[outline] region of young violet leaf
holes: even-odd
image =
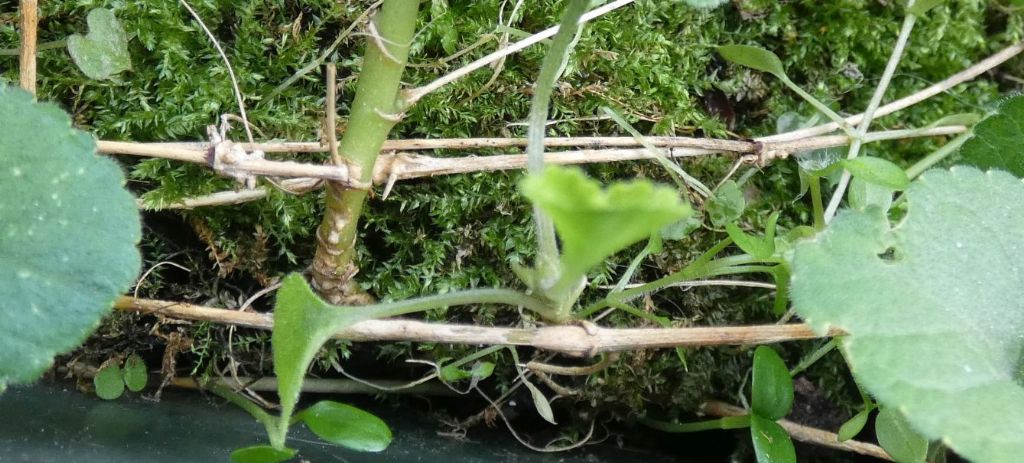
[[[852,439],[862,431],[866,424],[871,412],[871,408],[865,408],[841,425],[837,437],[838,441],[843,442]]]
[[[926,459],[929,441],[913,430],[902,415],[895,409],[886,407],[881,409],[876,417],[875,426],[876,436],[881,447],[898,463],[924,463]]]
[[[863,210],[871,206],[877,207],[883,211],[888,211],[892,204],[894,191],[890,188],[866,181],[860,177],[854,177],[850,183],[848,195],[848,201],[851,208],[858,210]]]
[[[278,449],[268,445],[257,445],[234,450],[229,457],[233,463],[280,463],[291,459],[295,457],[297,451],[293,449],[287,448]]]
[[[788,433],[777,422],[755,415],[750,415],[750,430],[756,457],[758,463],[796,463],[796,454],[795,449]]]
[[[852,159],[848,159],[841,161],[844,168],[850,172],[855,178],[859,178],[866,182],[881,186],[896,191],[903,191],[909,184],[910,180],[905,171],[893,163],[887,160],[875,157],[866,156],[863,156]]]
[[[973,131],[974,136],[966,141],[959,150],[964,162],[984,170],[997,169],[1005,170],[1018,177],[1024,177],[1024,158],[1021,154],[1021,144],[1024,139],[1024,96],[1018,96],[1008,99],[1001,104],[997,112],[977,124]]]
[[[603,191],[597,181],[588,178],[577,168],[550,166],[540,175],[529,175],[519,184],[523,194],[551,218],[562,242],[561,262],[563,275],[580,276],[613,254],[636,242],[647,238],[665,226],[688,217],[693,211],[671,188],[657,186],[646,180],[616,182]]]
[[[93,378],[96,393],[99,397],[105,400],[113,400],[118,398],[124,393],[125,385],[122,375],[122,370],[116,363],[112,363],[100,369]]]
[[[125,384],[130,391],[135,392],[141,391],[145,388],[148,381],[148,373],[147,368],[142,358],[136,354],[132,354],[126,359],[123,370],[123,379]]]
[[[1024,389],[1019,382],[1024,340],[1024,312],[1020,308],[1024,287],[1020,284],[1024,257],[1024,183],[1003,171],[982,172],[970,167],[955,167],[951,170],[930,170],[913,182],[906,192],[908,211],[898,226],[892,226],[879,210],[843,211],[815,238],[797,243],[793,260],[793,305],[804,320],[819,334],[834,326],[847,332],[843,345],[845,356],[860,384],[882,404],[903,410],[909,423],[929,439],[946,441],[955,452],[974,462],[1014,461],[1024,454],[1024,415],[1006,410],[1024,410]]]
[[[274,312],[274,327],[272,335],[274,370],[278,378],[278,390],[281,406],[281,422],[286,425],[289,421],[299,397],[305,373],[320,347],[337,331],[361,320],[358,313],[348,309],[332,306],[315,295],[303,277],[296,272],[285,277],[278,292]],[[281,426],[281,432],[286,432],[286,426]]]
[[[746,253],[758,258],[765,259],[772,257],[775,250],[774,239],[770,240],[749,235],[733,223],[726,224],[726,231],[735,244]]]
[[[715,190],[714,195],[705,205],[705,210],[713,226],[718,227],[722,227],[729,223],[736,221],[744,212],[746,205],[746,200],[740,187],[734,180],[728,180]]]
[[[751,386],[752,392],[751,408],[755,415],[774,421],[780,419],[790,412],[794,398],[793,382],[787,367],[781,357],[769,346],[759,346],[755,351]]]
[[[908,14],[919,16],[923,15],[933,8],[942,4],[946,2],[946,0],[916,0],[912,6],[907,9]]]
[[[78,346],[110,310],[116,297],[122,295],[134,282],[140,266],[140,256],[136,247],[141,233],[138,210],[134,198],[123,187],[125,180],[119,166],[110,159],[97,156],[94,139],[90,135],[72,128],[70,117],[54,105],[35,103],[32,96],[22,90],[0,83],[0,194],[0,254],[5,261],[0,267],[0,392],[7,383],[26,383],[34,380],[51,365],[52,357]]]
[[[131,68],[130,58],[127,47],[127,39],[124,29],[111,10],[97,8],[90,11],[87,17],[89,30],[86,36],[75,34],[68,37],[67,46],[72,59],[82,72],[92,79],[99,80],[108,79],[114,75]]]
[[[733,63],[771,74],[782,80],[789,81],[781,61],[776,54],[768,50],[754,46],[733,44],[720,46],[715,49],[723,58]]]
[[[331,401],[321,401],[297,414],[297,417],[303,421],[309,429],[322,439],[333,444],[362,452],[379,452],[385,450],[392,441],[392,434],[390,428],[378,417],[360,409],[349,405]]]

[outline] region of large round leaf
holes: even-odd
[[[140,236],[139,220],[134,198],[123,188],[124,176],[115,162],[96,156],[94,140],[88,134],[72,129],[69,117],[54,105],[34,103],[30,95],[20,90],[0,84],[0,391],[8,383],[19,383],[34,380],[51,364],[53,356],[77,346],[111,308],[114,298],[127,289],[137,275],[140,259],[136,246]]]
[[[843,343],[852,370],[865,387],[885,405],[898,408],[912,426],[928,438],[939,439],[974,462],[1016,462],[1024,453],[1024,390],[1020,382],[1024,330],[1024,184],[1007,173],[959,167],[949,171],[929,170],[908,189],[908,213],[902,222],[893,227],[878,209],[842,212],[820,236],[797,245],[794,258],[793,295],[797,311],[821,334],[832,325],[850,333]]]

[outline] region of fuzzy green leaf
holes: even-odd
[[[966,141],[960,149],[961,156],[966,163],[984,169],[999,169],[1007,171],[1018,177],[1024,177],[1024,157],[1021,150],[1021,144],[1024,139],[1024,96],[1017,96],[1004,101],[997,112],[982,121],[975,126],[973,132],[974,136]]]
[[[880,445],[897,463],[924,463],[927,457],[928,441],[912,429],[903,416],[896,410],[892,408],[882,408],[876,418],[875,425],[876,436]]]
[[[613,254],[636,242],[647,238],[667,225],[687,217],[693,212],[672,189],[658,186],[645,180],[614,183],[603,191],[598,182],[588,178],[579,169],[553,166],[545,169],[541,175],[529,175],[520,184],[523,194],[551,217],[562,243],[562,273],[569,275],[581,275]]]
[[[131,64],[127,46],[127,39],[124,29],[111,10],[97,8],[90,11],[87,17],[89,32],[84,36],[77,34],[69,36],[67,46],[72,59],[82,72],[92,79],[100,80],[107,79],[123,71],[131,69]]]
[[[793,264],[793,301],[798,312],[819,334],[834,326],[847,332],[843,345],[847,359],[856,378],[880,403],[903,410],[908,421],[928,438],[947,442],[954,451],[975,462],[1015,461],[1024,451],[1024,415],[1006,410],[1024,410],[1024,390],[1019,382],[1024,330],[1024,314],[1019,305],[1024,296],[1024,267],[1024,183],[1004,172],[958,167],[950,171],[932,170],[922,175],[907,191],[908,215],[894,228],[878,209],[842,212],[821,235],[797,244]]]
[[[838,432],[837,440],[843,442],[852,439],[862,431],[865,426],[870,415],[871,409],[864,409],[842,424]]]
[[[126,359],[123,370],[123,379],[125,384],[130,391],[135,392],[141,391],[145,388],[148,381],[148,373],[147,368],[142,358],[136,354],[132,354]]]
[[[297,415],[317,436],[326,441],[336,445],[363,452],[379,452],[385,450],[392,441],[392,434],[390,428],[377,416],[352,406],[332,401],[320,401]]]
[[[751,386],[752,390],[751,408],[755,415],[771,420],[778,420],[788,414],[792,406],[794,398],[793,382],[785,363],[773,349],[767,346],[759,346],[755,351]]]
[[[50,365],[54,356],[80,344],[112,307],[114,299],[133,284],[140,265],[140,258],[136,245],[140,236],[139,218],[134,198],[123,188],[124,178],[119,167],[111,159],[97,157],[93,137],[71,128],[71,119],[54,105],[34,103],[29,93],[0,84],[0,391],[9,383],[24,383],[34,380]]]
[[[794,446],[787,432],[776,422],[753,414],[750,418],[750,431],[758,463],[796,463],[796,455]]]
[[[946,0],[916,0],[914,4],[907,9],[907,12],[910,14],[919,16],[924,14],[933,8],[938,6],[946,2]]]
[[[788,79],[781,61],[776,54],[770,51],[759,47],[746,45],[724,45],[717,47],[716,50],[723,58],[733,63],[771,74],[783,80],[788,80]]]
[[[277,449],[268,445],[258,445],[237,449],[230,454],[231,461],[235,463],[278,463],[292,459],[296,455],[297,451],[289,448]]]
[[[742,191],[738,184],[734,181],[728,180],[715,190],[714,195],[705,205],[705,209],[710,220],[715,227],[722,227],[729,223],[736,221],[743,213],[746,207],[746,201]]]
[[[905,171],[890,161],[879,158],[867,156],[862,156],[852,159],[847,159],[842,161],[843,167],[849,171],[855,178],[859,178],[866,182],[885,187],[897,191],[903,191],[909,184],[909,178]]]
[[[319,349],[337,331],[363,319],[352,309],[346,309],[330,305],[316,296],[300,274],[294,273],[286,277],[277,293],[274,315],[274,327],[272,335],[274,370],[278,378],[278,393],[280,398],[282,413],[282,421],[287,422],[293,412],[299,397],[305,374]]]
[[[118,398],[124,393],[125,385],[123,380],[121,368],[116,364],[110,364],[100,369],[93,378],[96,394],[101,398],[105,400],[113,400]]]

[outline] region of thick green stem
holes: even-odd
[[[810,176],[809,183],[809,188],[812,200],[813,218],[814,228],[819,231],[823,230],[826,224],[824,218],[824,211],[820,181],[821,181],[820,177],[814,176]]]
[[[906,170],[908,177],[914,179],[928,169],[945,159],[952,154],[956,152],[962,144],[974,134],[966,133],[955,138],[922,159]]]
[[[722,430],[737,429],[749,427],[750,423],[750,415],[740,416],[726,417],[698,422],[684,423],[673,423],[647,418],[641,418],[640,423],[646,426],[660,431],[672,433],[684,433],[714,430]]]
[[[555,84],[563,69],[573,44],[573,40],[579,29],[579,19],[586,11],[590,0],[571,0],[563,14],[559,30],[553,39],[543,63],[534,89],[528,121],[528,137],[527,152],[529,173],[536,175],[544,168],[544,140],[551,95]],[[559,256],[553,222],[538,206],[534,205],[533,213],[538,243],[538,251],[536,265],[544,280],[557,281]]]
[[[415,31],[419,2],[412,0],[385,0],[378,15],[370,21],[368,42],[354,100],[344,136],[338,149],[352,171],[359,172],[359,180],[369,183],[372,179],[373,168],[380,150],[390,131],[401,118],[404,105],[399,99],[399,92],[409,50]],[[348,190],[339,185],[329,183],[327,187],[326,209],[323,220],[317,231],[318,245],[312,267],[313,284],[317,291],[331,303],[340,304],[365,302],[365,298],[355,297],[359,292],[352,279],[358,269],[353,261],[358,222],[367,194],[366,190]]]

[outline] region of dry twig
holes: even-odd
[[[20,28],[21,32],[20,45],[19,78],[21,87],[33,95],[36,95],[36,82],[37,76],[36,63],[38,16],[38,5],[37,0],[20,0]]]

